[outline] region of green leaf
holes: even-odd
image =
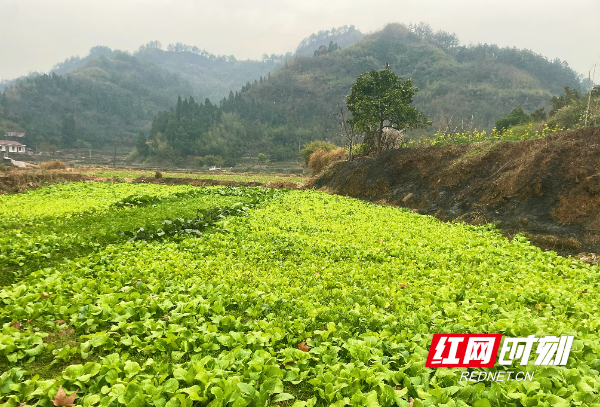
[[[84,399],[83,406],[86,407],[90,407],[94,405],[100,401],[100,395],[96,394],[93,394],[88,396]]]
[[[264,394],[272,394],[279,393],[283,392],[283,384],[280,378],[271,378],[262,383],[260,387],[260,392]]]
[[[124,370],[127,376],[127,377],[131,377],[137,374],[141,369],[140,365],[136,362],[130,361],[126,361],[124,366]]]
[[[78,379],[79,377],[84,375],[85,371],[84,366],[79,364],[74,364],[76,365],[71,365],[66,368],[63,373],[63,377],[64,377],[68,380],[73,381]]]
[[[213,386],[210,391],[214,395],[217,400],[223,400],[224,398],[224,394],[223,389],[222,389],[219,387]]]
[[[190,387],[182,389],[181,388],[181,392],[188,394],[188,396],[191,400],[196,401],[201,401],[204,399],[198,393],[202,391],[198,385],[195,385]]]
[[[178,390],[179,386],[179,381],[178,383],[177,379],[171,378],[165,382],[164,387],[165,391],[169,393],[174,393]]]
[[[36,356],[40,354],[41,354],[45,347],[45,344],[40,344],[31,349],[25,350],[25,353],[30,356]]]
[[[551,406],[556,407],[567,407],[571,404],[568,401],[555,395],[548,395],[545,397],[545,401],[549,402]]]
[[[491,407],[491,406],[490,402],[486,399],[479,399],[473,403],[473,407]]]
[[[172,397],[164,406],[165,407],[180,407],[180,402],[176,397]]]
[[[246,383],[240,382],[237,385],[238,388],[244,393],[250,395],[254,394],[256,390],[255,389],[252,385]]]
[[[95,347],[99,347],[107,343],[109,338],[106,334],[95,335],[90,341],[90,344]]]
[[[273,398],[273,402],[277,403],[280,402],[293,399],[295,398],[294,396],[288,393],[281,393],[279,394]]]

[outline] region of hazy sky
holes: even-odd
[[[258,58],[264,53],[283,53],[294,50],[304,37],[323,29],[353,24],[363,32],[376,31],[389,22],[412,23],[427,21],[434,30],[442,29],[456,33],[463,44],[484,42],[529,49],[553,59],[557,57],[567,61],[572,68],[586,76],[591,66],[600,61],[600,0],[293,0],[15,0],[0,0],[0,79],[10,79],[35,71],[48,71],[54,64],[74,55],[86,56],[91,47],[98,45],[131,51],[152,40],[158,40],[165,46],[170,43],[181,42],[197,46],[215,54],[233,54],[237,59]],[[596,82],[600,82],[600,67],[596,74]]]

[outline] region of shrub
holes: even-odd
[[[204,165],[211,166],[222,166],[224,161],[222,157],[218,155],[207,155],[203,157],[203,159]]]
[[[39,164],[39,168],[46,170],[60,169],[61,170],[67,169],[67,165],[63,162],[59,160],[52,160],[54,161],[43,162]]]
[[[181,161],[180,165],[187,168],[191,168],[199,166],[198,160],[197,157],[191,156],[193,155],[188,155]]]
[[[511,112],[508,116],[499,118],[496,122],[495,126],[498,132],[501,134],[509,128],[509,127],[528,123],[532,120],[531,116],[525,113],[522,107],[517,107],[511,111]]]
[[[585,114],[587,107],[587,101],[583,102],[580,102],[564,107],[560,109],[552,116],[548,122],[550,126],[558,126],[566,129],[577,128],[579,124],[582,127]]]
[[[318,150],[311,154],[308,164],[308,167],[312,170],[314,175],[318,174],[325,168],[332,163],[338,161],[342,160],[346,158],[348,154],[347,149],[340,147],[329,152],[322,150]]]
[[[226,167],[234,167],[237,165],[237,161],[236,159],[231,157],[226,157],[228,158],[224,158],[223,166]]]
[[[305,165],[308,165],[311,155],[318,150],[322,150],[326,152],[333,151],[331,150],[337,149],[335,145],[329,142],[316,140],[304,145],[304,149],[300,152]]]
[[[267,161],[267,156],[263,153],[259,153],[258,156],[258,161],[262,163],[266,163]]]

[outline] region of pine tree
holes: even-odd
[[[181,119],[182,109],[182,101],[181,96],[179,96],[176,108],[176,112],[175,110],[177,120],[179,120]]]
[[[73,115],[68,115],[63,118],[62,129],[62,139],[63,147],[70,148],[75,147],[76,139],[76,126],[75,121]]]
[[[188,98],[184,99],[181,105],[181,116],[182,118],[187,117],[189,118],[191,112],[190,111],[190,106],[188,100],[186,99]]]
[[[136,147],[137,151],[140,156],[145,157],[148,155],[149,151],[149,147],[146,143],[146,138],[144,133],[142,130],[139,135],[136,143]]]

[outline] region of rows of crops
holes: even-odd
[[[133,228],[159,226],[166,220],[180,217],[190,218],[196,215],[199,210],[222,206],[245,200],[247,198],[216,193],[214,188],[199,189],[188,186],[169,187],[160,185],[84,183],[54,185],[24,194],[5,196],[0,199],[0,226],[3,232],[0,238],[0,286],[10,282],[16,277],[46,267],[66,257],[72,258],[87,254],[108,244],[128,240],[119,231],[129,231]],[[121,208],[129,209],[122,212]]]
[[[52,405],[60,386],[69,394],[77,390],[74,403],[85,406],[345,406],[536,406],[598,405],[600,359],[599,268],[532,247],[521,237],[508,241],[488,227],[448,224],[404,210],[311,191],[270,191],[253,188],[201,188],[143,185],[78,183],[44,188],[26,194],[0,197],[0,215],[6,219],[5,232],[14,240],[2,243],[1,271],[12,276],[0,293],[0,399],[5,406]],[[425,362],[432,333],[500,333],[510,336],[576,335],[567,366],[506,366],[497,369],[534,371],[534,381],[460,382],[460,368],[426,369]],[[238,208],[219,212],[201,232],[136,240],[118,232],[160,228],[164,219],[190,218],[197,209]],[[43,261],[27,246],[52,236]]]

